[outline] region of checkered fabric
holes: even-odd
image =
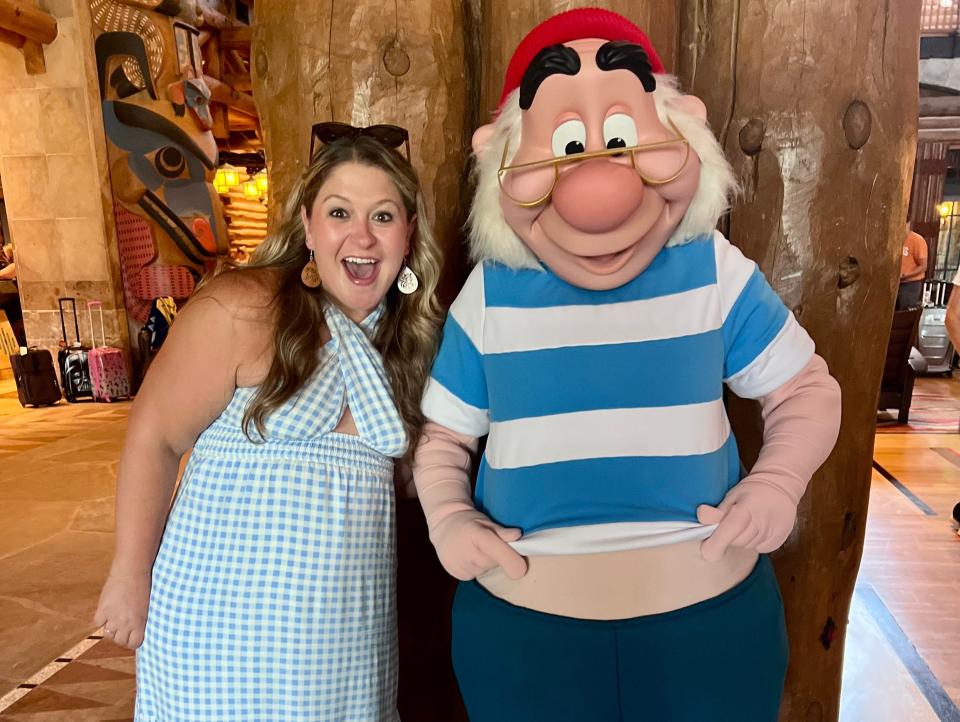
[[[138,651],[136,721],[189,722],[396,721],[397,647],[396,637],[393,457],[401,456],[407,444],[401,420],[392,402],[381,360],[363,330],[332,308],[326,312],[333,339],[322,349],[320,367],[305,387],[267,420],[266,440],[252,444],[240,430],[243,413],[256,389],[238,389],[225,411],[199,438],[186,470],[156,560],[145,641]],[[348,402],[360,436],[332,432]],[[360,324],[369,332],[381,316],[381,309]]]

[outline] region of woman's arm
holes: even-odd
[[[238,364],[234,352],[235,321],[229,309],[214,295],[193,299],[174,323],[162,349],[153,363],[131,409],[126,440],[120,462],[117,484],[116,550],[112,573],[127,574],[148,571],[152,566],[177,478],[180,460],[199,435],[224,409],[233,395]]]
[[[118,644],[134,648],[142,642],[150,588],[150,574],[164,528],[182,456],[192,446],[201,432],[214,421],[233,397],[240,361],[250,357],[249,327],[237,320],[236,307],[244,302],[238,288],[229,282],[214,283],[189,302],[178,318],[143,383],[132,408],[117,480],[115,555],[109,576],[104,586],[95,619]]]

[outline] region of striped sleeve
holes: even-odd
[[[755,263],[747,258],[720,234],[715,233],[716,268],[722,315],[722,331],[724,346],[724,380],[733,392],[744,398],[759,398],[777,389],[803,369],[813,356],[815,350],[813,341],[774,291]]]
[[[489,429],[488,396],[483,361],[482,339],[485,301],[482,264],[478,264],[472,271],[459,295],[452,305],[445,323],[441,342],[422,401],[422,408],[426,418],[459,433],[475,437],[484,436]]]

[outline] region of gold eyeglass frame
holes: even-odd
[[[688,163],[690,154],[690,144],[671,119],[668,119],[669,125],[676,134],[676,138],[623,148],[609,148],[603,150],[572,154],[539,161],[535,161],[513,165],[505,165],[508,151],[508,144],[505,142],[498,175],[498,183],[502,192],[513,203],[524,208],[534,208],[546,202],[551,196],[559,179],[559,167],[564,164],[574,163],[595,158],[615,156],[630,153],[632,167],[637,172],[644,184],[655,187],[665,185],[679,178]],[[503,178],[507,172],[517,170],[528,170],[552,165],[554,172],[554,179],[547,193],[535,201],[523,202],[515,199],[504,189]],[[679,170],[672,176],[666,179],[652,179],[640,172],[636,165],[636,153],[678,144],[683,144],[685,149],[684,157]]]

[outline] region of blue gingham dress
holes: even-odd
[[[137,693],[135,719],[141,722],[201,722],[369,721],[396,720],[397,665],[393,459],[404,453],[408,440],[392,399],[380,356],[366,335],[382,315],[381,307],[358,327],[330,306],[325,311],[333,339],[322,349],[319,368],[303,388],[268,418],[266,442],[254,444],[244,436],[240,421],[256,389],[239,387],[223,414],[199,436],[183,477],[156,560],[144,643],[137,652]],[[349,403],[360,436],[332,432]]]

